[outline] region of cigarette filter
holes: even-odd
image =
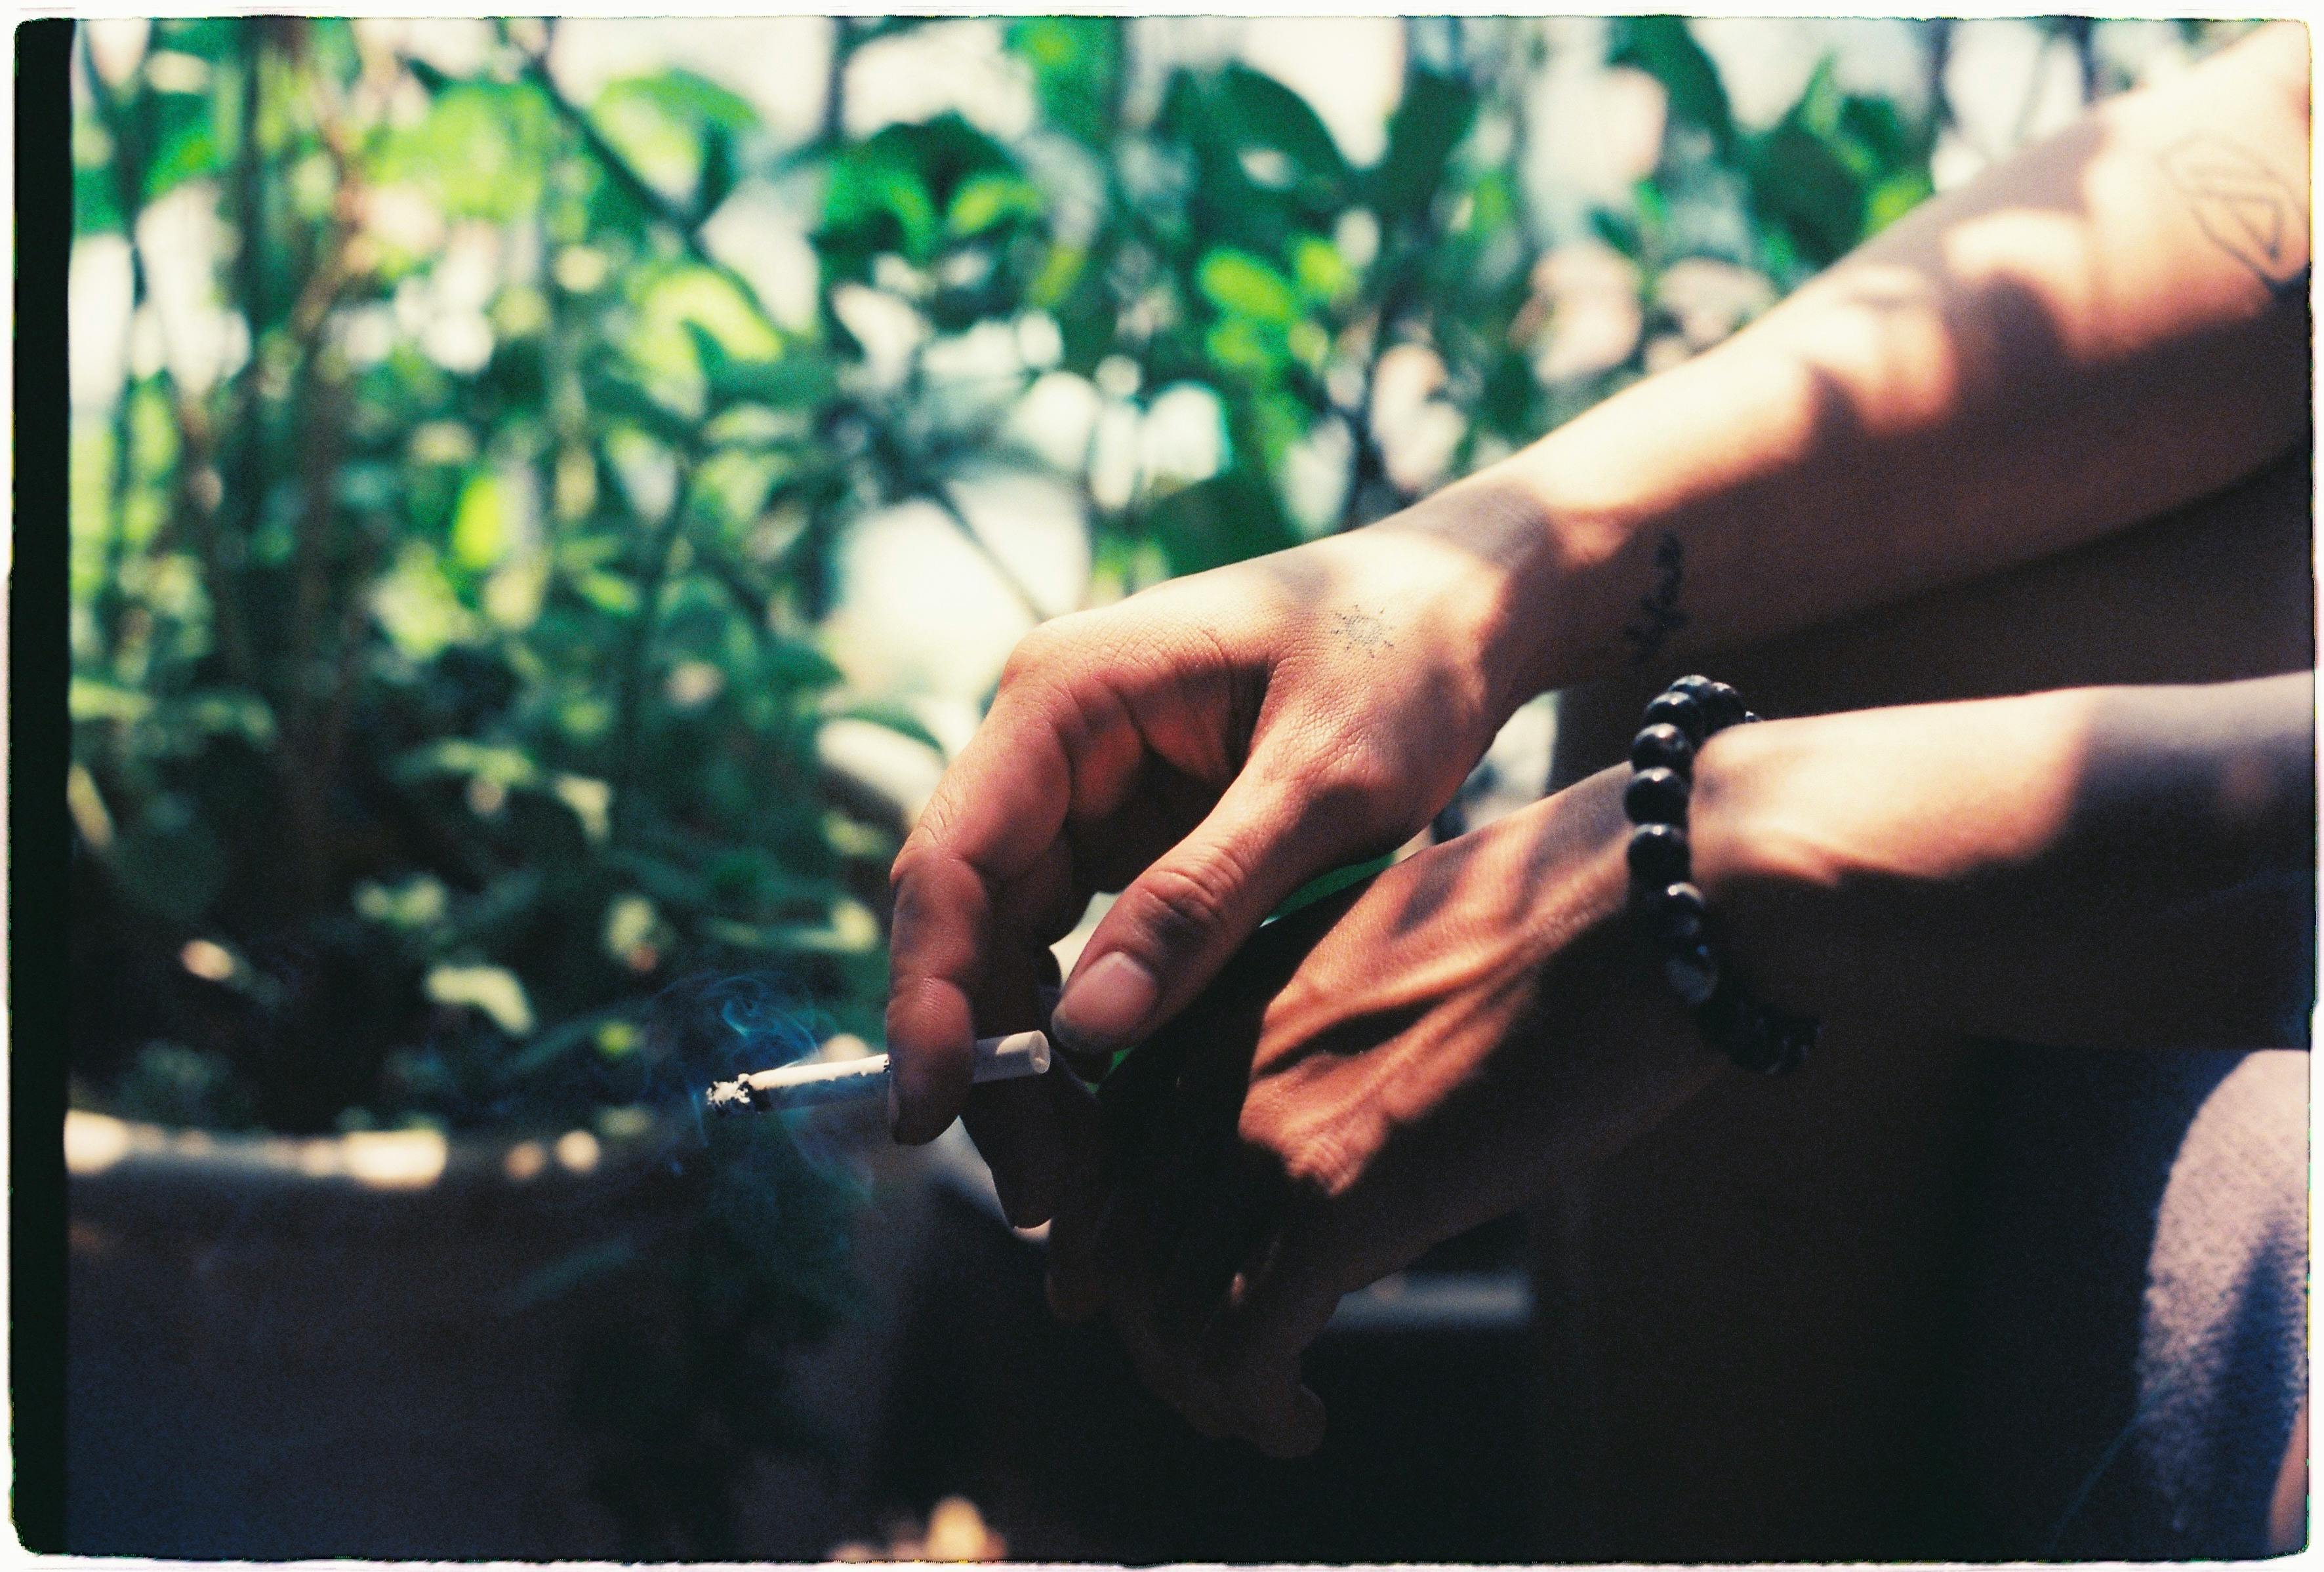
[[[835,1061],[810,1059],[714,1083],[706,1092],[705,1101],[712,1110],[726,1113],[766,1111],[867,1098],[885,1098],[889,1076],[889,1055],[882,1053]],[[979,1084],[1042,1074],[1051,1066],[1051,1046],[1042,1032],[1029,1031],[978,1040],[975,1043],[972,1080]]]

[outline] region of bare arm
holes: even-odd
[[[1176,582],[1046,626],[1019,647],[983,729],[949,771],[898,861],[889,1030],[902,1137],[930,1139],[965,1106],[1019,1221],[1036,1221],[1051,1205],[1056,1118],[1031,1088],[966,1097],[973,1035],[1038,1023],[1050,941],[1074,924],[1093,888],[1123,891],[1090,938],[1050,1021],[1062,1041],[1097,1053],[1136,1044],[1190,1000],[1280,899],[1309,878],[1403,841],[1441,808],[1515,705],[1545,686],[1786,630],[2065,548],[2220,486],[2300,439],[2306,427],[2307,42],[2301,28],[2271,29],[2167,88],[2127,97],[1965,191],[1932,203],[1716,352],[1620,395],[1522,453],[1380,524]]]
[[[1747,975],[1769,996],[1825,1015],[1896,1021],[2024,1041],[2161,1047],[2299,1045],[2313,994],[2315,809],[2312,674],[2204,686],[2104,688],[1835,715],[1736,729],[1708,745],[1699,764],[1692,820],[1700,881]]]
[[[1503,641],[1532,687],[1559,685],[1623,666],[1659,666],[1684,648],[1741,643],[2065,549],[2225,485],[2305,438],[2309,418],[2309,63],[2304,27],[2269,27],[2171,84],[2110,100],[2053,139],[1915,212],[1712,353],[1624,391],[1523,452],[1413,510],[1465,512],[1496,556],[1519,548]]]
[[[1106,1083],[1108,1163],[1102,1185],[1061,1210],[1050,1238],[1055,1303],[1072,1310],[1106,1305],[1148,1382],[1203,1429],[1297,1453],[1320,1439],[1322,1405],[1299,1385],[1299,1357],[1343,1293],[1407,1264],[1433,1245],[1509,1210],[1629,1141],[1729,1071],[1669,993],[1629,912],[1624,767],[1394,865],[1360,891],[1263,929],[1203,995]],[[1688,831],[1720,951],[1762,997],[1840,1022],[1868,1019],[2025,1041],[2167,1048],[2303,1044],[2314,960],[2313,678],[2303,673],[2209,687],[2090,689],[1731,727],[1696,758]],[[1819,1053],[1858,1052],[1872,1038],[1834,1031]]]

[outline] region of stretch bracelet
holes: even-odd
[[[1744,1070],[1768,1074],[1788,1072],[1801,1064],[1816,1039],[1819,1023],[1755,1001],[1712,950],[1703,894],[1692,881],[1687,823],[1693,759],[1707,740],[1729,725],[1757,722],[1733,688],[1696,675],[1680,678],[1649,703],[1629,752],[1634,773],[1623,796],[1626,814],[1633,826],[1627,849],[1631,906],[1672,989],[1690,1008],[1705,1041]]]

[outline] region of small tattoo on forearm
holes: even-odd
[[[2299,191],[2250,152],[2213,133],[2200,133],[2178,142],[2159,156],[2159,165],[2187,202],[2192,216],[2212,243],[2254,272],[2279,299],[2305,293],[2308,283],[2310,225],[2308,207]]]
[[[1359,607],[1333,613],[1333,630],[1350,648],[1361,650],[1375,657],[1382,651],[1394,648],[1395,645],[1388,636],[1388,624],[1381,613]]]
[[[1621,637],[1630,648],[1633,666],[1644,667],[1656,657],[1673,634],[1683,629],[1690,620],[1677,607],[1683,581],[1684,547],[1675,534],[1665,533],[1657,543],[1654,559],[1658,576],[1653,588],[1639,600],[1637,613],[1621,630]]]

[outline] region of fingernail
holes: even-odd
[[[1071,979],[1052,1016],[1052,1028],[1071,1048],[1085,1053],[1112,1053],[1133,1043],[1158,998],[1158,986],[1152,973],[1140,961],[1118,951],[1102,957]]]

